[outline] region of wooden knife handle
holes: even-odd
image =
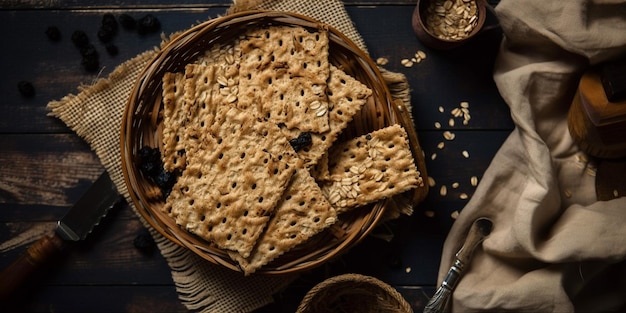
[[[45,265],[62,250],[65,243],[63,239],[55,233],[52,235],[48,235],[41,238],[29,247],[26,252],[0,273],[0,300],[7,302],[17,289],[30,279],[33,273]]]

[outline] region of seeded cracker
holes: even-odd
[[[288,186],[279,203],[274,215],[270,220],[265,231],[258,241],[249,258],[245,259],[233,253],[230,254],[240,265],[246,275],[254,273],[255,271],[291,249],[303,243],[311,237],[335,223],[337,215],[335,209],[331,207],[325,198],[316,182],[310,175],[306,169],[298,169]]]
[[[188,119],[186,112],[188,112],[184,97],[184,75],[181,73],[165,73],[163,80],[163,102],[164,106],[163,111],[163,151],[162,156],[164,169],[171,172],[177,169],[183,169],[185,165],[185,146],[183,141],[185,125]]]
[[[321,183],[322,190],[329,201],[340,213],[347,211],[356,206],[363,205],[389,197],[417,187],[422,184],[422,179],[417,169],[409,147],[406,131],[400,125],[392,125],[333,147],[329,153],[329,162],[330,179]]]
[[[180,226],[206,240],[211,241],[221,248],[236,251],[243,257],[248,257],[293,174],[301,164],[295,153],[276,125],[260,121],[249,113],[228,105],[221,105],[215,111],[214,124],[206,125],[207,135],[200,138],[198,148],[187,153],[189,163],[178,180],[166,202],[165,208]]]
[[[313,33],[299,27],[274,26],[267,28],[254,29],[248,32],[240,44],[242,56],[239,73],[239,96],[238,107],[245,110],[251,110],[260,116],[278,124],[284,124],[287,128],[310,132],[323,132],[329,130],[328,111],[328,101],[325,91],[329,73],[327,32],[323,30]]]
[[[328,90],[328,97],[330,106],[329,115],[329,130],[322,133],[312,133],[312,143],[310,147],[298,152],[299,157],[304,160],[306,166],[316,165],[322,156],[336,140],[338,135],[344,130],[356,114],[367,101],[372,92],[368,87],[333,65],[330,65],[330,76],[327,84]],[[300,132],[296,129],[288,129],[282,126],[281,129],[288,139],[296,138]]]

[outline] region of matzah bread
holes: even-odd
[[[179,225],[204,239],[212,242],[223,249],[236,251],[243,257],[248,257],[287,185],[300,162],[295,153],[276,125],[260,121],[252,115],[231,106],[225,105],[216,110],[215,123],[207,126],[207,135],[202,138],[197,149],[187,155],[189,163],[179,178],[166,202],[166,209]]]
[[[326,94],[326,85],[329,75],[328,50],[328,41],[327,32],[323,30],[313,33],[299,27],[274,26],[267,28],[255,29],[248,32],[240,44],[242,56],[239,72],[239,95],[238,108],[249,110],[277,124],[284,124],[287,128],[310,132],[323,132],[328,130],[328,102]]]
[[[405,130],[399,125],[392,125],[333,147],[329,153],[329,180],[320,183],[322,190],[331,204],[341,213],[356,207],[383,199],[417,187],[423,183],[415,164],[408,143],[408,138]]]
[[[183,73],[168,73],[164,75],[162,84],[163,88],[162,96],[163,98],[163,148],[162,157],[164,169],[171,172],[182,169],[186,166],[185,151],[185,143],[184,138],[185,126],[188,120],[188,114],[189,110],[186,106],[184,94],[184,86],[185,82]]]
[[[338,136],[347,126],[352,120],[354,116],[362,107],[366,103],[368,98],[372,93],[371,89],[333,65],[331,65],[329,79],[327,85],[328,89],[327,92],[330,106],[329,109],[329,130],[321,133],[311,133],[312,138],[312,142],[311,146],[298,152],[299,157],[304,160],[305,165],[310,167],[316,164],[322,156],[336,140]],[[288,139],[296,138],[301,132],[297,129],[289,129],[285,127],[280,128]]]
[[[298,169],[278,205],[273,217],[269,221],[266,229],[248,258],[243,258],[235,253],[230,255],[238,262],[246,275],[251,274],[284,253],[303,243],[313,236],[335,223],[337,216],[335,209],[329,204],[315,181],[305,169]]]
[[[184,73],[167,73],[163,80],[163,160],[168,162],[166,169],[174,169],[182,172],[167,199],[163,210],[180,226],[224,251],[235,261],[247,276],[306,242],[335,223],[343,212],[405,191],[420,185],[421,178],[415,166],[404,129],[395,125],[344,143],[336,143],[339,137],[362,107],[371,99],[372,89],[328,62],[328,39],[326,30],[310,31],[300,27],[272,26],[268,28],[250,30],[227,45],[215,45],[186,67]],[[300,144],[289,145],[297,137]]]

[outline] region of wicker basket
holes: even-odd
[[[305,296],[301,302],[296,312],[299,313],[305,313],[340,312],[344,313],[353,312],[366,313],[370,312],[375,313],[412,313],[413,311],[410,305],[402,296],[398,291],[389,285],[373,277],[356,274],[344,274],[326,280],[313,287]]]
[[[304,16],[283,12],[247,11],[214,19],[191,28],[175,38],[160,51],[139,77],[132,91],[124,114],[121,132],[122,167],[129,192],[138,211],[152,227],[168,239],[190,250],[212,262],[240,272],[237,263],[231,260],[226,252],[204,240],[183,230],[171,218],[161,211],[164,203],[158,188],[139,172],[137,152],[144,146],[161,147],[160,141],[161,82],[164,73],[182,71],[185,65],[193,62],[196,58],[215,44],[226,43],[242,34],[247,28],[271,25],[295,25],[314,30],[322,27],[329,31],[329,47],[330,61],[371,88],[374,94],[343,135],[350,136],[361,135],[392,124],[402,124],[410,135],[412,149],[420,171],[425,175],[424,161],[409,114],[402,104],[394,103],[379,71],[374,63],[350,40],[333,28]],[[419,189],[392,199],[385,200],[342,216],[334,226],[312,238],[308,242],[285,254],[256,272],[277,274],[293,272],[311,268],[321,264],[339,253],[348,249],[366,236],[383,217],[386,209],[392,204],[397,204],[399,199],[416,203],[426,196],[426,188]]]

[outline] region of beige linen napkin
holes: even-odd
[[[626,5],[624,1],[586,1],[504,0],[495,8],[505,36],[495,67],[494,78],[501,94],[509,106],[516,127],[493,159],[475,193],[454,224],[445,243],[439,274],[439,283],[450,267],[472,221],[483,215],[494,220],[494,230],[476,253],[470,267],[454,292],[452,308],[455,312],[489,311],[494,312],[588,312],[617,311],[626,307],[626,197],[597,202],[595,191],[595,167],[573,142],[568,131],[566,116],[580,76],[588,66],[626,53]]]
[[[120,160],[120,127],[124,108],[136,78],[157,52],[158,48],[153,51],[147,51],[123,63],[106,78],[98,80],[94,85],[78,87],[80,92],[76,95],[71,94],[58,101],[53,101],[48,104],[52,116],[59,118],[69,127],[89,143],[114,181],[117,187],[135,210],[124,183]],[[271,275],[255,275],[246,278],[241,274],[213,264],[185,249],[167,240],[153,229],[142,219],[143,223],[151,232],[162,254],[168,262],[181,302],[190,310],[201,312],[244,312],[251,311],[272,302],[272,295],[286,286],[296,278],[294,274],[281,276]],[[294,12],[303,14],[333,26],[350,38],[365,51],[365,47],[362,39],[354,27],[340,0],[328,0],[312,2],[304,0],[300,1],[237,1],[229,8],[229,13],[250,9],[262,9]],[[405,77],[401,74],[383,71],[384,76],[394,97],[410,104],[408,85]]]

